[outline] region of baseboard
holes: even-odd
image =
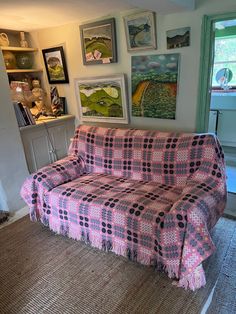
[[[23,208],[14,212],[9,212],[9,219],[0,225],[0,229],[5,228],[3,227],[7,226],[12,223],[27,215],[29,212],[29,210],[27,206]]]

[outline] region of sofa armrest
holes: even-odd
[[[211,176],[205,178],[201,181],[196,181],[192,179],[188,181],[180,197],[173,205],[164,219],[176,227],[176,232],[175,234],[182,246],[180,254],[181,257],[179,265],[179,286],[187,288],[189,287],[193,290],[202,286],[205,282],[204,272],[202,268],[202,262],[210,256],[215,251],[215,246],[211,238],[210,231],[223,213],[225,207],[227,196],[227,192],[224,174],[224,170],[221,176],[215,178]],[[166,237],[168,231],[162,237]]]
[[[29,176],[24,182],[20,193],[22,197],[26,203],[29,207],[30,211],[30,216],[31,220],[35,221],[41,219],[41,215],[43,211],[44,202],[43,199],[45,193],[60,185],[68,182],[73,180],[86,173],[85,168],[85,164],[82,158],[75,156],[69,156],[62,159],[40,169],[35,173]]]

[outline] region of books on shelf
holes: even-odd
[[[31,125],[35,125],[36,123],[29,108],[25,106],[24,106],[19,102],[13,102],[13,104],[17,120],[19,128],[20,127]]]

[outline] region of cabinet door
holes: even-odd
[[[30,132],[24,132],[24,134],[22,134],[22,140],[25,152],[28,168],[30,173],[32,173],[36,171],[40,168],[49,164],[54,161],[53,160],[51,150],[52,150],[50,144],[48,140],[47,133],[43,130],[34,130]]]
[[[49,138],[53,148],[53,154],[54,161],[58,160],[66,156],[69,146],[70,142],[70,138],[73,136],[74,132],[74,125],[73,121],[70,120],[55,126],[48,128],[49,134]]]
[[[222,145],[236,147],[236,111],[232,110],[222,110],[220,111],[219,112],[218,124],[217,133],[218,137]]]

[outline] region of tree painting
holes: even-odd
[[[176,109],[177,87],[179,54],[164,54],[160,55],[138,56],[132,56],[132,116],[168,119],[175,119]]]

